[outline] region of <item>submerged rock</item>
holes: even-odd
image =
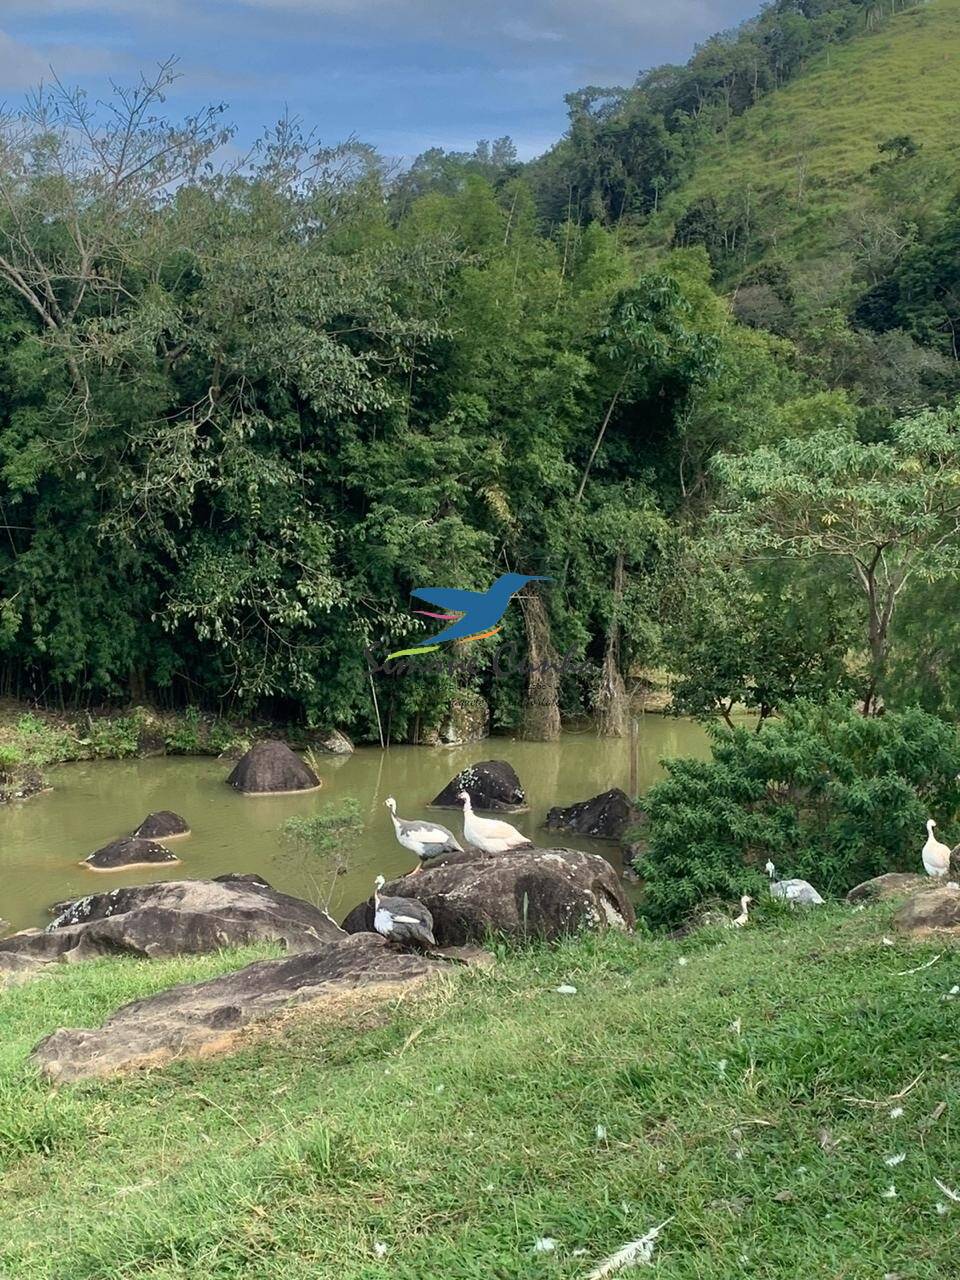
[[[96,871],[106,872],[121,871],[130,868],[166,864],[177,864],[181,860],[163,845],[153,840],[129,836],[111,842],[88,856],[79,864]]]
[[[28,931],[0,940],[0,955],[19,954],[47,960],[77,961],[100,955],[122,953],[149,958],[213,952],[227,947],[263,942],[279,942],[291,949],[308,949],[343,934],[327,913],[309,903],[278,892],[268,885],[245,879],[218,880],[183,880],[119,888],[107,893],[92,894],[71,903],[42,931]]]
[[[893,924],[901,931],[914,936],[922,936],[930,934],[947,934],[960,938],[960,890],[942,885],[914,894],[906,900],[893,916]]]
[[[49,1079],[64,1082],[108,1074],[122,1068],[155,1067],[178,1057],[204,1055],[229,1049],[242,1028],[286,1008],[311,1002],[311,1012],[322,1014],[324,1000],[341,1007],[346,992],[362,987],[364,1004],[378,996],[393,998],[398,988],[418,983],[447,968],[442,960],[397,950],[378,935],[366,933],[351,937],[343,935],[296,956],[257,962],[234,972],[196,984],[180,986],[121,1007],[98,1029],[59,1029],[36,1045],[31,1059]]]
[[[457,793],[464,790],[470,794],[473,808],[477,810],[517,812],[527,809],[526,794],[513,767],[506,761],[488,760],[469,766],[454,777],[431,802],[432,807],[461,808]]]
[[[164,810],[149,813],[133,833],[133,837],[148,840],[159,840],[176,838],[190,834],[191,828],[184,818],[172,811]]]
[[[256,744],[240,759],[226,780],[235,789],[245,794],[281,794],[313,790],[322,785],[312,769],[283,742],[271,740]]]
[[[603,858],[571,849],[527,849],[496,855],[470,851],[453,855],[384,886],[383,894],[416,897],[432,913],[437,944],[446,946],[484,940],[492,933],[519,939],[533,937],[551,940],[585,929],[613,928],[630,929],[635,918],[615,869]],[[373,928],[372,901],[359,904],[345,919],[342,926],[349,934]]]
[[[564,808],[557,806],[548,811],[544,825],[549,830],[566,831],[598,839],[619,840],[627,827],[637,822],[641,811],[632,805],[625,792],[617,787],[606,792]]]

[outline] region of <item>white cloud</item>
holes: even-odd
[[[0,94],[27,89],[35,85],[43,78],[49,75],[48,64],[32,48],[19,42],[0,30]]]

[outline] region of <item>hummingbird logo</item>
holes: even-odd
[[[486,638],[500,630],[499,623],[513,595],[529,581],[552,581],[548,576],[507,573],[499,577],[485,593],[461,589],[424,587],[412,589],[412,595],[445,611],[441,613],[421,609],[413,610],[424,616],[451,623],[435,636],[425,638],[414,647],[391,653],[386,660],[404,656],[423,654],[437,650],[441,643],[457,640],[471,641]]]

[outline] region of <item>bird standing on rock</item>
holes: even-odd
[[[390,941],[405,944],[413,944],[433,948],[437,946],[433,931],[433,917],[429,910],[417,899],[392,896],[381,896],[380,891],[386,880],[380,874],[375,880],[374,899],[374,930]]]
[[[512,825],[499,820],[478,817],[473,811],[471,799],[468,792],[462,791],[456,796],[463,803],[463,816],[464,836],[467,842],[487,853],[502,853],[523,848],[532,848],[532,842]]]
[[[946,878],[950,870],[951,848],[935,838],[933,834],[936,823],[932,818],[928,818],[926,825],[928,834],[927,839],[922,849],[922,857],[923,865],[927,875],[941,880]]]
[[[390,813],[398,842],[405,848],[414,853],[421,861],[421,865],[415,868],[415,872],[422,870],[422,861],[446,854],[463,852],[462,848],[452,833],[445,826],[423,820],[405,820],[396,816],[396,800],[391,796],[386,799],[385,804]]]
[[[772,861],[768,859],[765,869],[771,881],[770,888],[771,896],[788,901],[792,905],[823,905],[824,899],[819,893],[808,881],[801,879],[776,880],[776,869]]]

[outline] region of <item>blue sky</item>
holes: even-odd
[[[478,138],[512,135],[524,159],[545,150],[565,128],[564,93],[587,84],[629,84],[642,69],[667,61],[684,61],[697,41],[756,12],[760,0],[473,0],[0,0],[0,97],[11,107],[53,67],[60,79],[101,93],[110,79],[127,82],[172,54],[178,57],[181,78],[169,100],[171,111],[187,111],[212,101],[225,101],[244,147],[286,109],[316,128],[325,144],[355,135],[391,156],[410,158],[432,145],[469,150]]]

